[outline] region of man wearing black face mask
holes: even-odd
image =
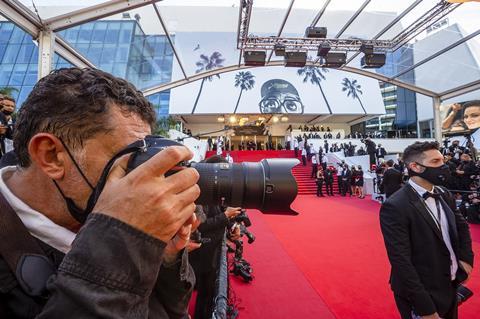
[[[141,148],[155,123],[155,115],[152,105],[131,83],[96,69],[69,68],[56,70],[38,81],[19,111],[14,139],[15,152],[18,157],[18,165],[3,167],[0,171],[0,298],[0,318],[188,318],[187,308],[195,280],[193,272],[188,262],[187,248],[191,230],[195,227],[194,202],[199,194],[197,172],[189,167],[169,176],[165,174],[180,162],[191,159],[192,153],[185,147],[168,147],[126,175],[129,156],[119,156],[128,150]]]
[[[0,149],[1,155],[0,157],[13,150],[13,128],[16,120],[12,116],[15,111],[15,101],[11,96],[0,95]]]
[[[456,209],[454,200],[445,188],[439,187],[448,179],[449,169],[445,164],[437,142],[416,142],[405,149],[403,159],[409,171],[410,179],[406,185],[391,196],[382,206],[380,213],[380,223],[391,267],[390,282],[398,309],[402,319],[421,317],[431,319],[454,319],[458,317],[456,290],[459,284],[468,280],[473,266],[473,258],[472,243],[468,226],[462,215]]]

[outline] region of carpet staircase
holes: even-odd
[[[260,151],[233,151],[229,152],[235,162],[257,162],[267,158],[295,158],[294,151],[283,150],[281,151]],[[292,172],[297,181],[298,189],[298,195],[315,195],[317,186],[314,178],[311,178],[311,173],[312,167],[309,161],[305,167],[301,163],[293,168]],[[334,194],[338,194],[338,187],[336,175],[335,174],[333,188]],[[207,158],[216,154],[213,150],[206,153]],[[323,186],[324,193],[326,196],[325,188]],[[298,157],[299,161],[301,162],[301,157]],[[225,156],[226,152],[222,155]]]

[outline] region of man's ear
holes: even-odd
[[[66,160],[65,162],[66,154],[65,149],[61,141],[54,135],[47,133],[38,133],[33,136],[30,141],[28,147],[28,152],[33,163],[43,171],[46,175],[55,180],[63,178],[65,172],[65,168]]]
[[[407,165],[407,167],[408,169],[413,171],[417,173],[420,173],[424,170],[422,166],[421,166],[415,162],[412,162]]]

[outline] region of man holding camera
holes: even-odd
[[[390,282],[398,309],[402,319],[420,318],[429,319],[454,319],[458,317],[458,308],[456,291],[460,284],[468,280],[472,270],[474,257],[468,224],[456,208],[454,199],[447,190],[438,186],[445,182],[449,174],[449,167],[445,165],[437,142],[416,142],[405,149],[403,157],[411,178],[408,183],[385,201],[380,212],[380,223],[391,267]]]
[[[9,96],[4,95],[0,95],[0,147],[1,157],[13,149],[13,132],[14,120],[12,116],[15,111],[15,99]]]
[[[2,258],[0,262],[0,318],[186,318],[188,303],[195,280],[185,250],[195,218],[194,202],[199,195],[198,174],[194,169],[187,168],[167,177],[165,173],[182,161],[190,159],[193,155],[186,147],[170,147],[160,152],[128,174],[126,169],[129,156],[122,156],[107,173],[108,178],[91,214],[85,214],[87,204],[107,164],[119,151],[150,134],[155,121],[155,114],[151,104],[129,83],[99,70],[71,68],[55,71],[38,82],[19,111],[14,141],[15,150],[19,161],[18,167],[8,166],[0,170],[1,214],[0,247]]]

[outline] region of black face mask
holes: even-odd
[[[69,149],[61,139],[61,141],[68,154],[81,176],[92,190],[85,209],[78,207],[73,200],[65,195],[55,180],[53,182],[66,202],[67,208],[72,217],[80,223],[84,224],[88,216],[92,211],[105,185],[109,173],[113,165],[117,159],[124,155],[138,151],[142,151],[146,149],[145,140],[139,140],[129,145],[115,155],[108,161],[103,170],[99,180],[95,187],[91,184],[75,160]]]
[[[448,165],[444,164],[438,167],[431,167],[420,164],[416,162],[416,164],[421,166],[426,169],[421,173],[417,173],[409,169],[409,176],[418,176],[428,181],[434,185],[444,185],[447,181],[451,174]]]

